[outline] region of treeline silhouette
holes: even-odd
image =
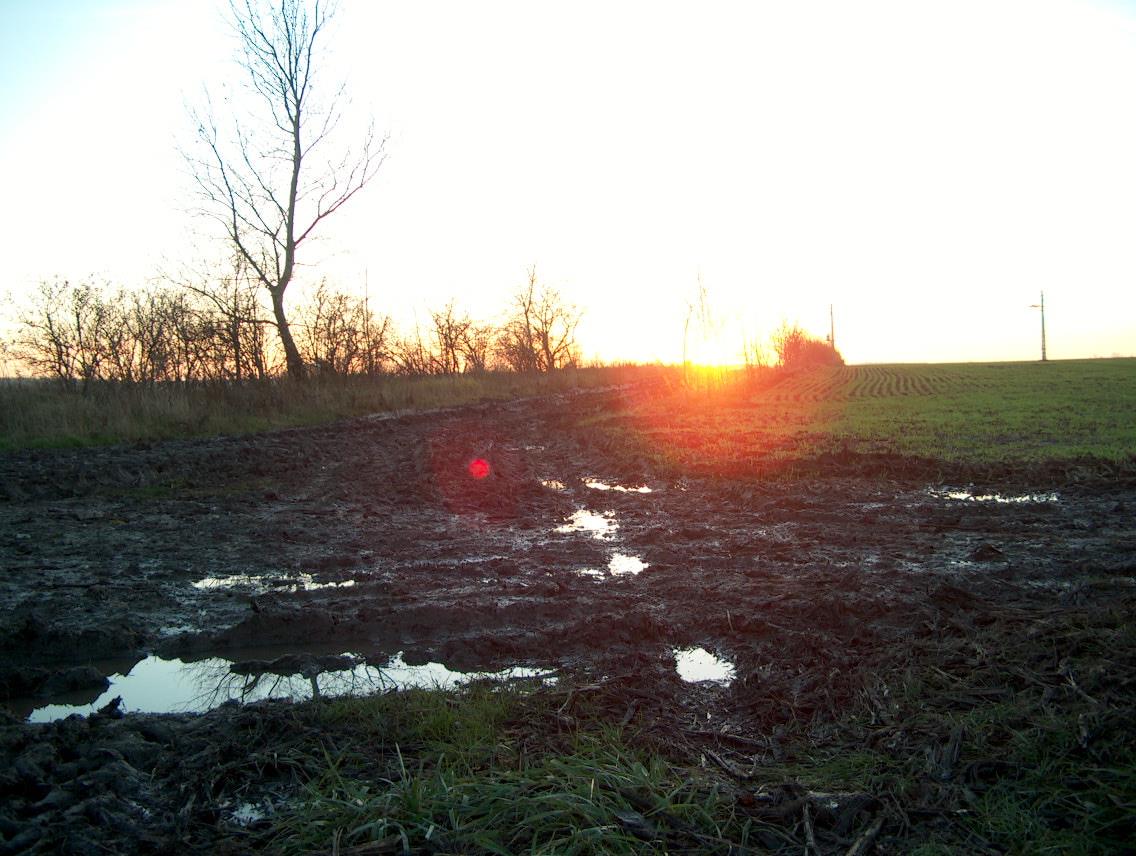
[[[239,273],[198,284],[129,289],[59,280],[42,283],[26,305],[17,308],[15,334],[7,348],[14,359],[38,376],[56,379],[64,387],[85,390],[95,381],[144,386],[162,383],[224,383],[277,378],[286,372],[285,356],[273,331],[274,323],[262,303],[262,291]],[[554,289],[539,282],[534,268],[496,322],[475,320],[453,301],[429,314],[428,322],[400,332],[388,315],[374,312],[365,298],[339,291],[322,280],[291,322],[303,361],[313,375],[337,377],[368,375],[446,376],[501,371],[545,373],[578,365],[580,358],[575,336],[581,313]]]
[[[782,372],[842,361],[831,345],[787,324],[771,337],[771,349],[747,348],[744,367],[581,365],[575,334],[581,313],[531,272],[495,321],[477,321],[451,301],[411,329],[399,330],[387,315],[374,312],[366,299],[320,283],[295,315],[296,339],[307,369],[302,380],[291,375],[270,316],[261,303],[263,292],[241,277],[216,277],[160,287],[125,289],[89,282],[45,281],[16,313],[17,324],[5,347],[22,377],[32,373],[40,379],[0,381],[0,449],[47,445],[75,445],[252,432],[386,412],[427,409],[633,383],[693,394],[756,388],[776,382]]]

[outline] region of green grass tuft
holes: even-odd
[[[454,692],[418,691],[328,703],[325,714],[330,724],[351,726],[367,750],[352,758],[325,758],[325,770],[278,818],[271,847],[282,854],[388,845],[392,852],[564,853],[582,854],[666,852],[677,845],[700,852],[728,852],[732,843],[745,843],[749,827],[735,816],[731,799],[713,782],[631,745],[623,729],[599,721],[563,732],[550,741],[538,729],[551,713],[549,698],[517,687],[496,689],[483,686]]]

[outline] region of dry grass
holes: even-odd
[[[0,449],[93,445],[177,437],[237,434],[320,423],[372,413],[443,408],[490,400],[499,400],[624,384],[659,376],[658,367],[604,367],[563,370],[547,374],[488,373],[442,377],[331,377],[296,383],[283,379],[234,385],[174,384],[144,385],[96,384],[84,392],[41,380],[0,380]]]

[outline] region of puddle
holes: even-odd
[[[971,490],[961,489],[946,489],[930,488],[927,492],[935,498],[969,502],[986,503],[1020,504],[1029,503],[1050,503],[1059,501],[1059,496],[1055,492],[1012,495],[1008,496],[999,494],[974,494]]]
[[[639,557],[631,555],[616,553],[612,557],[609,563],[609,570],[612,575],[636,575],[649,566],[648,564],[642,561]]]
[[[618,524],[610,513],[600,514],[584,509],[580,509],[566,519],[566,523],[553,531],[560,533],[582,532],[591,534],[595,538],[603,540],[613,537],[614,531],[618,528]]]
[[[450,689],[471,681],[483,679],[501,680],[550,676],[549,670],[515,666],[498,672],[461,673],[435,662],[414,666],[406,664],[400,651],[381,667],[370,664],[361,656],[346,653],[336,657],[315,658],[301,656],[289,658],[300,671],[290,674],[254,673],[273,662],[247,661],[237,664],[241,674],[233,671],[234,661],[219,656],[186,663],[179,658],[165,659],[151,655],[138,662],[127,674],[110,674],[110,687],[91,703],[83,705],[48,704],[30,711],[28,722],[49,722],[75,714],[90,715],[118,696],[122,696],[122,709],[128,712],[161,713],[200,713],[230,701],[246,703],[268,699],[308,700],[316,692],[323,697],[373,694],[377,692],[418,687]],[[308,667],[319,659],[343,667],[317,672]],[[248,667],[254,663],[260,668],[253,670]]]
[[[184,634],[188,634],[196,632],[196,628],[187,623],[173,625],[168,625],[160,627],[158,631],[159,637],[166,638]]]
[[[577,574],[581,576],[589,576],[601,580],[607,577],[607,574],[603,570],[586,568],[576,570]]]
[[[192,583],[193,587],[202,590],[244,590],[259,594],[269,592],[286,592],[311,591],[332,588],[346,588],[356,586],[356,580],[351,579],[339,582],[317,583],[311,574],[303,573],[294,576],[238,574],[219,577],[207,577]]]
[[[618,485],[612,485],[597,480],[591,479],[584,482],[586,487],[597,490],[604,491],[612,491],[628,493],[639,493],[644,494],[653,492],[651,488],[645,485],[636,487],[629,487]]]
[[[708,681],[728,686],[736,676],[736,670],[733,664],[716,656],[702,647],[684,649],[674,649],[673,653],[675,659],[677,672],[682,680],[691,683]]]
[[[558,480],[542,480],[541,482],[542,486],[555,491],[562,492],[566,491],[567,489],[566,485],[562,482]]]
[[[636,575],[650,566],[636,556],[616,552],[610,559],[607,571],[591,568],[578,569],[576,573],[582,576],[588,576],[603,580],[609,576]]]

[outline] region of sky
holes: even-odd
[[[833,315],[837,346],[851,363],[1028,360],[1040,355],[1039,293],[1045,291],[1049,358],[1136,355],[1136,3],[1095,0],[860,0],[856,2],[400,2],[341,0],[320,79],[347,82],[352,121],[371,117],[387,139],[387,157],[375,181],[327,224],[307,253],[293,302],[321,275],[409,325],[453,299],[477,318],[498,318],[530,269],[583,311],[578,338],[585,358],[678,361],[688,307],[704,287],[714,322],[687,345],[708,362],[735,360],[743,340],[760,341],[785,321],[824,336]],[[220,243],[222,236],[193,213],[193,189],[179,152],[193,137],[187,108],[230,89],[240,78],[223,4],[208,0],[0,0],[0,166],[6,179],[0,231],[5,262],[0,287],[17,304],[41,279],[89,277],[135,287]]]

